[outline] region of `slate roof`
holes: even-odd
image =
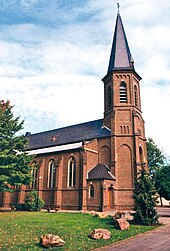
[[[112,46],[109,64],[108,69],[108,73],[109,73],[116,69],[134,69],[134,64],[133,59],[131,54],[126,36],[121,18],[119,11],[117,15],[117,16],[115,29]]]
[[[87,179],[94,180],[115,180],[116,178],[114,177],[110,171],[110,170],[106,164],[97,164],[93,169],[88,172],[88,174]]]
[[[110,136],[111,132],[108,128],[104,127],[103,126],[103,119],[99,119],[99,120],[92,121],[75,125],[70,126],[57,129],[29,135],[28,137],[29,145],[27,149],[28,150],[38,149],[48,147],[56,146],[74,143],[84,141],[86,141],[98,138],[106,137]]]

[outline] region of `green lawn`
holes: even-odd
[[[60,213],[32,212],[12,212],[0,212],[0,250],[9,251],[23,251],[44,250],[39,244],[40,237],[42,234],[49,233],[53,234],[58,235],[65,241],[65,246],[58,248],[52,249],[62,251],[64,250],[75,251],[77,250],[86,251],[94,249],[98,247],[104,246],[112,243],[144,232],[152,229],[155,227],[141,226],[137,226],[131,225],[129,230],[121,231],[115,229],[111,217],[105,219],[101,219],[88,214],[74,213]],[[95,228],[104,228],[110,230],[112,234],[110,240],[95,240],[88,238],[89,233]]]

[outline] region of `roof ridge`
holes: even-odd
[[[54,129],[43,131],[36,133],[30,134],[30,136],[35,135],[42,134],[43,133],[47,133],[59,130],[67,128],[69,128],[82,125],[94,122],[100,121],[101,120],[102,122],[103,119],[102,117],[102,119],[98,119],[94,120],[81,123],[71,125],[67,126],[61,127]]]

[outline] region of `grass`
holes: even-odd
[[[4,212],[0,214],[0,250],[5,251],[23,251],[44,250],[39,244],[40,236],[47,233],[58,235],[65,241],[65,245],[62,247],[52,249],[55,250],[64,251],[62,250],[74,251],[78,250],[85,251],[91,250],[100,247],[110,244],[114,242],[128,238],[147,231],[155,228],[154,227],[148,226],[139,226],[131,225],[129,230],[120,231],[114,228],[113,222],[111,216],[105,219],[101,219],[88,214],[74,213],[64,213],[28,212]],[[108,240],[93,240],[88,237],[89,233],[95,228],[103,228],[108,229],[111,233],[111,238]]]

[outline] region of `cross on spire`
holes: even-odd
[[[117,3],[118,12],[119,14],[120,6],[119,2],[115,2]]]

